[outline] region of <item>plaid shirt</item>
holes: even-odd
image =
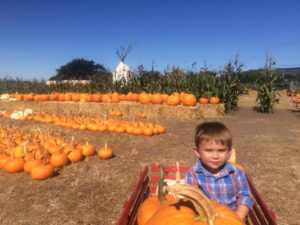
[[[246,177],[241,170],[231,165],[227,161],[225,167],[221,170],[219,175],[215,177],[206,170],[203,166],[201,160],[199,160],[198,163],[189,169],[186,174],[185,181],[187,183],[198,187],[202,189],[208,198],[213,199],[224,205],[229,207],[235,211],[238,205],[244,205],[251,209],[253,201],[248,184]]]

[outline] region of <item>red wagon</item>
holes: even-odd
[[[123,211],[117,225],[137,225],[136,217],[138,209],[142,203],[151,193],[155,193],[157,185],[159,178],[159,166],[150,166],[150,172],[148,167],[145,167],[140,174],[138,181],[133,191],[130,196],[129,200],[124,204]],[[269,209],[256,189],[250,176],[246,174],[254,199],[254,203],[253,207],[249,212],[246,222],[247,225],[277,225],[275,214]],[[177,170],[177,166],[164,166],[165,170],[165,179],[175,180],[176,178],[175,174]],[[181,178],[184,178],[185,173],[189,167],[184,167],[180,167]]]

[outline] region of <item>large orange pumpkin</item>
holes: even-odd
[[[22,172],[24,169],[24,165],[25,163],[23,158],[11,158],[7,160],[4,166],[4,170],[9,173],[13,173]]]
[[[37,180],[41,180],[49,178],[53,176],[54,172],[54,167],[50,164],[41,164],[36,166],[31,170],[31,174],[30,172],[32,178]]]
[[[151,102],[151,98],[150,95],[144,92],[142,92],[139,96],[139,102],[143,104],[147,104]]]
[[[92,95],[92,101],[95,102],[101,102],[102,98],[102,95],[100,93],[96,93]]]
[[[116,92],[115,92],[111,94],[111,102],[115,103],[119,103],[120,102],[119,98],[119,94]]]
[[[163,101],[162,95],[160,93],[156,93],[152,95],[151,98],[151,102],[154,104],[161,104]]]
[[[178,93],[173,93],[172,95],[168,96],[167,103],[169,105],[175,106],[179,104],[180,104],[180,97]]]
[[[176,202],[175,198],[171,195],[167,194],[168,195],[165,195],[163,190],[164,180],[164,174],[165,176],[164,168],[161,164],[160,167],[160,176],[158,186],[158,195],[152,196],[146,199],[140,207],[137,214],[137,219],[138,225],[145,225],[147,222],[153,215],[156,212],[160,209],[168,206],[171,204]]]
[[[174,204],[171,204],[167,207],[159,209],[148,221],[145,225],[171,225],[169,224],[184,225],[188,224],[191,225],[244,225],[244,224],[240,217],[236,213],[226,206],[220,204],[207,198],[203,192],[198,188],[188,184],[176,184],[173,186],[166,187],[166,189],[176,195],[180,195],[185,197],[188,201],[184,199],[180,200]]]
[[[183,105],[188,106],[195,106],[197,102],[197,101],[196,97],[192,94],[189,94],[185,93],[182,98],[183,98],[182,101]]]

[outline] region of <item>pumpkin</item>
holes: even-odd
[[[135,93],[132,93],[131,100],[132,101],[139,101],[139,94]]]
[[[139,99],[139,102],[143,104],[147,104],[151,102],[151,98],[150,95],[144,92],[142,92],[139,96],[138,101]]]
[[[192,94],[187,94],[185,93],[182,98],[182,101],[183,105],[188,106],[195,106],[197,102],[197,101],[196,97]]]
[[[95,102],[101,102],[102,98],[102,95],[100,93],[96,93],[92,95],[92,101]]]
[[[67,155],[68,159],[73,163],[75,163],[81,161],[84,157],[81,151],[81,149],[73,149],[68,151],[70,152]]]
[[[116,92],[115,92],[111,94],[111,102],[115,103],[119,103],[120,102],[119,98],[119,94]]]
[[[95,146],[91,144],[89,144],[88,140],[86,137],[86,142],[83,146],[82,144],[82,154],[87,157],[90,156],[94,155],[95,153]]]
[[[39,97],[39,101],[48,101],[49,99],[49,95],[47,94],[40,94]]]
[[[54,153],[53,153],[50,158],[50,164],[54,166],[55,168],[59,168],[64,166],[68,164],[69,160],[66,154],[62,153],[59,151]]]
[[[200,104],[207,104],[208,103],[208,99],[204,97],[201,97],[199,100]]]
[[[80,100],[80,94],[76,93],[74,93],[71,98],[71,100],[75,102],[79,102]]]
[[[172,95],[168,96],[167,103],[169,105],[175,106],[179,104],[180,104],[180,97],[178,93],[173,93]]]
[[[169,95],[167,94],[162,94],[162,96],[163,102],[167,102]]]
[[[160,93],[156,93],[152,95],[151,98],[151,102],[154,104],[161,104],[163,101],[162,95]]]
[[[143,135],[148,136],[152,136],[153,134],[153,128],[146,126],[147,127],[143,127],[142,130]]]
[[[37,180],[41,180],[49,178],[53,176],[54,172],[54,167],[50,164],[41,164],[34,167],[33,168],[30,173],[32,178]]]
[[[23,158],[13,158],[13,155],[14,151],[12,151],[12,155],[11,158],[7,160],[4,166],[4,170],[9,173],[13,173],[22,172],[24,169],[24,165],[25,163]]]
[[[214,104],[218,104],[220,101],[221,100],[217,97],[210,97],[209,102],[209,103]]]
[[[111,101],[111,94],[107,93],[109,94],[103,94],[102,97],[102,102],[106,103],[110,103]]]
[[[102,159],[108,159],[112,158],[114,154],[113,155],[113,151],[112,149],[107,147],[107,143],[105,143],[105,146],[99,149],[97,155],[98,153],[98,157]]]
[[[49,96],[49,100],[52,101],[56,101],[58,98],[58,93],[51,93]]]
[[[167,207],[162,208],[157,211],[148,221],[145,225],[167,225],[174,224],[179,225],[183,224],[196,225],[244,225],[244,224],[240,217],[236,213],[226,206],[220,204],[207,198],[203,192],[198,188],[194,186],[187,184],[175,184],[175,185],[166,187],[167,190],[177,196],[180,195],[186,197],[173,204],[171,204]]]
[[[138,225],[145,225],[150,218],[152,217],[155,212],[164,207],[166,207],[170,204],[176,202],[175,198],[171,195],[167,194],[168,195],[165,195],[163,189],[165,172],[164,171],[164,167],[161,165],[159,165],[160,169],[160,174],[158,186],[158,195],[147,198],[140,207],[137,214],[137,221]]]
[[[39,165],[43,162],[42,161],[41,159],[33,159],[26,161],[24,165],[24,171],[27,173],[31,173],[32,169],[38,165]]]

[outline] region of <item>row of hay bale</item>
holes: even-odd
[[[29,108],[36,112],[44,112],[62,114],[80,114],[92,117],[97,117],[105,115],[108,115],[109,112],[118,110],[122,112],[124,118],[132,118],[138,115],[142,112],[146,114],[148,119],[159,120],[163,119],[170,120],[179,120],[183,121],[190,120],[197,120],[206,117],[218,117],[224,115],[224,104],[204,104],[206,105],[198,104],[193,107],[188,107],[180,105],[176,106],[170,106],[166,104],[157,105],[151,104],[142,104],[135,102],[129,102],[125,101],[120,103],[104,103],[82,102],[71,102],[49,101],[45,102],[21,101],[12,101],[2,100],[0,103],[0,110],[22,110]]]

